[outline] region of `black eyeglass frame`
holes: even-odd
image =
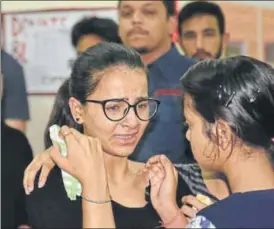
[[[84,101],[87,102],[101,104],[102,106],[103,111],[105,115],[109,120],[117,122],[120,121],[126,117],[130,109],[133,108],[136,116],[142,121],[148,121],[154,117],[158,110],[160,103],[160,101],[156,99],[152,98],[146,98],[140,100],[134,104],[133,105],[131,104],[127,101],[123,99],[116,99],[98,100],[93,100],[89,99]],[[116,119],[112,119],[107,115],[105,105],[109,102],[117,102],[115,101],[120,102],[122,101],[128,104],[128,108],[123,117],[117,120]],[[142,119],[138,114],[136,106],[140,103],[144,101],[155,101],[156,103],[156,108],[154,112],[149,118],[149,119],[146,120]]]

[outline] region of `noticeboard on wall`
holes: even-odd
[[[4,13],[3,15],[4,49],[18,60],[22,65],[24,69],[26,80],[27,90],[29,94],[49,94],[56,93],[63,81],[69,76],[71,69],[71,61],[75,59],[76,53],[71,43],[70,37],[71,29],[75,23],[85,17],[93,16],[110,18],[117,22],[118,17],[116,8],[95,8],[93,9],[65,9],[37,11]]]

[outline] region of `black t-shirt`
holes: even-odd
[[[55,167],[49,176],[45,187],[40,189],[36,188],[27,199],[27,208],[31,225],[35,228],[82,228],[82,214],[81,197],[74,201],[69,200],[66,194],[63,183],[60,168]],[[150,201],[149,188],[146,189],[146,197],[147,203],[145,207],[137,208],[129,208],[112,201],[112,204],[115,222],[117,228],[154,228],[160,225],[159,223],[160,219],[153,207]],[[179,176],[178,185],[178,191],[177,196],[178,204],[181,204],[181,196],[192,194],[184,180]]]
[[[23,179],[24,171],[27,165],[31,162],[32,158],[32,151],[27,139],[24,134],[19,131],[9,127],[1,121],[1,164],[2,168],[1,181],[1,224],[2,228],[9,228],[16,227],[23,224],[28,224],[28,219],[26,211],[25,201],[26,197],[23,187]]]

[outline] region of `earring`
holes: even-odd
[[[76,122],[79,122],[79,118],[76,118]]]

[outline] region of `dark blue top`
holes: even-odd
[[[160,154],[165,154],[174,163],[183,163],[187,161],[187,154],[192,155],[189,152],[190,147],[185,137],[185,132],[183,128],[183,124],[182,99],[183,92],[180,88],[180,79],[183,75],[195,61],[182,55],[181,55],[175,46],[172,46],[169,52],[168,52],[157,60],[152,64],[148,66],[149,70],[149,92],[151,96],[160,100],[161,102],[157,115],[151,120],[146,132],[137,147],[135,152],[131,157],[132,160],[144,162],[153,155]]]
[[[215,204],[200,211],[198,215],[204,216],[206,220],[204,220],[204,225],[207,220],[209,221],[217,228],[274,228],[274,189],[270,189],[272,190],[254,191],[243,193],[236,193],[225,199],[220,201]]]

